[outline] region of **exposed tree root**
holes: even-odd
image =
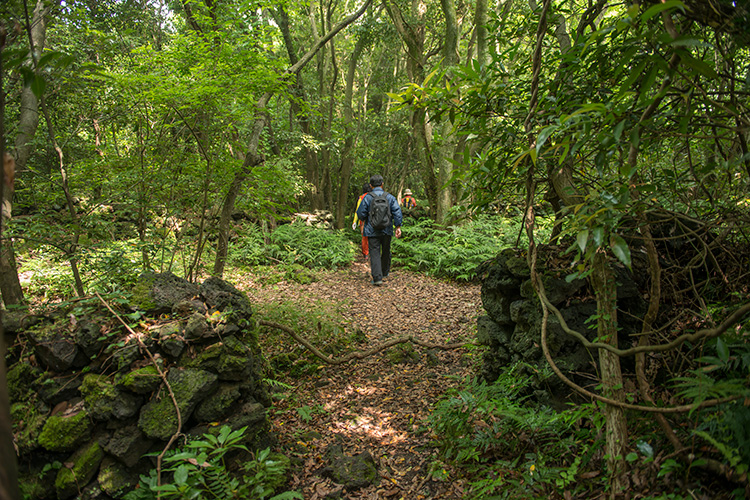
[[[429,349],[450,350],[457,349],[477,344],[469,342],[465,342],[450,344],[434,344],[426,342],[412,336],[403,336],[394,338],[365,351],[355,351],[339,358],[327,355],[318,349],[292,329],[284,325],[264,320],[259,320],[258,324],[278,329],[284,331],[301,344],[313,354],[324,362],[333,365],[340,365],[345,364],[355,359],[364,359],[396,345],[409,342]]]

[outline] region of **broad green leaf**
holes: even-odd
[[[637,126],[635,127],[634,127],[630,134],[630,141],[633,146],[637,148],[639,146],[640,142],[639,127]]]
[[[605,231],[604,227],[600,226],[598,226],[593,229],[593,234],[592,234],[594,242],[597,247],[600,247],[603,243],[604,241]]]
[[[654,454],[653,448],[648,442],[642,441],[637,441],[636,446],[641,453],[646,457],[653,458]]]
[[[681,61],[686,65],[690,67],[702,75],[712,79],[718,78],[718,75],[714,69],[710,65],[703,61],[695,58],[691,54],[686,51],[679,51],[681,57]]]
[[[631,71],[628,77],[622,84],[618,92],[618,96],[622,96],[627,92],[634,89],[631,88],[636,79],[642,76],[644,70],[649,60],[644,59],[637,64]]]
[[[44,95],[44,91],[47,87],[47,84],[42,77],[38,75],[34,75],[34,77],[31,81],[31,91],[33,92],[37,99],[41,99]]]
[[[536,153],[538,154],[546,141],[557,128],[557,125],[552,125],[543,129],[540,133],[537,139],[536,144]]]
[[[675,47],[700,47],[707,48],[712,47],[708,43],[696,38],[688,36],[681,36],[668,43]]]
[[[652,90],[655,83],[658,71],[656,66],[650,68],[646,76],[641,85],[639,99],[646,99],[649,92]]]
[[[676,8],[680,8],[684,13],[685,9],[684,4],[681,0],[667,0],[666,2],[657,4],[653,6],[646,10],[641,16],[641,21],[645,22],[662,12],[671,9]]]
[[[427,87],[429,86],[429,83],[436,74],[440,71],[441,67],[439,64],[425,79],[423,82],[422,86],[426,88]]]
[[[40,58],[37,63],[37,68],[43,68],[50,64],[54,59],[60,57],[63,53],[56,51],[46,51]]]
[[[612,235],[610,241],[610,245],[615,256],[625,265],[629,268],[631,267],[631,253],[629,248],[626,242],[621,236],[617,235]]]
[[[720,359],[725,363],[729,360],[729,349],[725,342],[720,338],[718,338],[716,347],[717,353]]]
[[[581,231],[580,230],[576,237],[578,245],[582,253],[585,252],[589,236],[589,229],[585,229]]]
[[[188,467],[185,465],[180,465],[177,469],[174,474],[174,480],[177,485],[182,485],[186,483],[189,475]]]
[[[619,142],[623,130],[625,125],[626,119],[622,119],[615,127],[613,133],[615,140]]]

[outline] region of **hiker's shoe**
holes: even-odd
[[[381,280],[376,281],[374,280],[370,283],[376,286],[381,286],[383,283],[384,282]]]

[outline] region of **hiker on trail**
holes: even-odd
[[[412,195],[411,189],[406,189],[404,192],[404,196],[401,201],[401,206],[407,209],[416,208],[416,199]]]
[[[383,176],[375,174],[370,179],[371,192],[362,199],[357,210],[357,215],[360,220],[366,221],[363,234],[368,237],[368,241],[370,253],[370,263],[373,285],[380,286],[383,282],[383,278],[387,278],[391,268],[391,254],[390,247],[395,225],[395,238],[401,238],[401,227],[403,219],[402,212],[397,199],[392,195],[383,190]]]
[[[369,183],[365,183],[363,186],[362,194],[359,196],[355,210],[353,222],[352,226],[352,230],[356,230],[358,224],[362,235],[361,248],[364,257],[367,258],[369,255],[369,251],[368,238],[364,235],[364,231],[365,221],[359,219],[357,215],[357,210],[360,206],[363,199],[370,191],[370,187]]]

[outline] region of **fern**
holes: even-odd
[[[252,474],[239,477],[229,471],[224,461],[226,454],[232,451],[248,451],[242,442],[246,428],[234,430],[224,425],[217,434],[205,433],[201,439],[194,440],[186,444],[183,450],[175,450],[165,456],[163,474],[171,478],[158,487],[156,470],[152,470],[148,476],[141,476],[141,487],[127,494],[125,500],[181,499],[190,498],[244,499],[251,498],[262,500],[270,499],[280,500],[298,498],[304,498],[297,492],[286,492],[272,497],[276,490],[283,486],[289,462],[283,455],[273,454],[267,449],[259,451],[255,458],[244,464],[244,470]]]
[[[702,369],[691,370],[692,376],[680,377],[675,377],[673,380],[674,388],[680,396],[691,401],[696,407],[701,403],[706,400],[714,398],[722,398],[740,394],[747,393],[744,380],[740,379],[731,379],[717,380],[711,377]]]

